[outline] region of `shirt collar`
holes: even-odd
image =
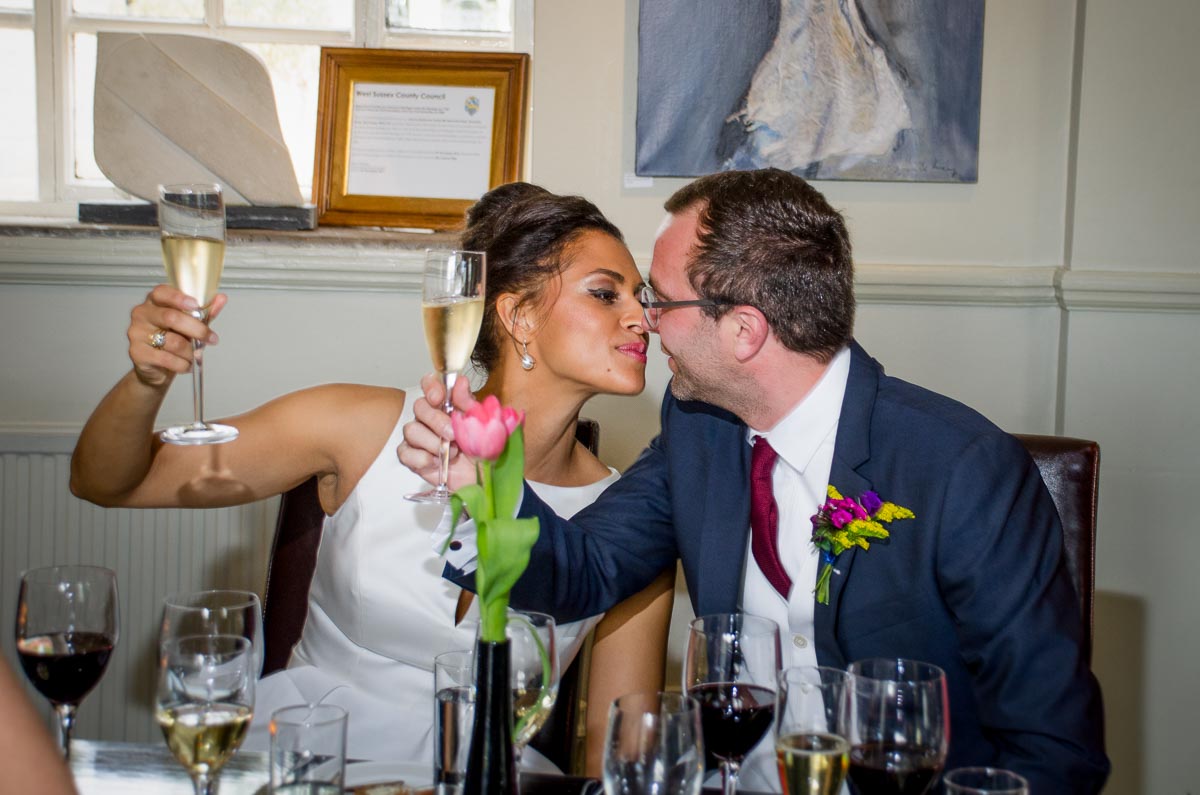
[[[756,437],[763,436],[786,462],[797,471],[803,472],[822,444],[837,427],[847,383],[851,356],[849,347],[843,347],[832,359],[821,378],[805,396],[771,429],[764,431],[747,428],[747,440],[751,445]]]

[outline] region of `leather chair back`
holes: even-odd
[[[282,495],[267,576],[264,604],[264,676],[285,667],[300,636],[307,616],[309,590],[315,567],[325,515],[319,503],[317,480],[314,476]],[[576,756],[577,729],[582,720],[582,689],[586,681],[587,655],[581,653],[562,675],[555,710],[531,744],[563,770],[568,772]],[[597,421],[580,417],[577,424],[576,438],[595,454],[598,450],[600,428]]]
[[[1064,551],[1070,576],[1080,601],[1086,659],[1090,662],[1093,642],[1095,559],[1095,543],[1097,527],[1098,477],[1100,453],[1098,445],[1095,441],[1064,437],[1017,434],[1037,465],[1058,512],[1063,528]]]

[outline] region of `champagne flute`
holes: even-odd
[[[209,307],[218,290],[225,252],[225,212],[220,186],[213,184],[160,185],[158,211],[164,265],[169,280],[174,287],[194,299],[201,306],[191,314],[202,321],[207,321]],[[217,444],[237,439],[238,431],[232,426],[209,423],[204,420],[203,389],[203,363],[205,343],[193,339],[193,390],[194,420],[192,424],[170,427],[161,432],[160,437],[166,443],[185,445]]]
[[[683,690],[699,702],[705,749],[720,762],[724,795],[735,795],[741,762],[772,727],[776,697],[777,676],[781,666],[781,651],[778,625],[773,620],[745,613],[701,616],[691,621],[683,675]]]
[[[261,673],[263,657],[263,627],[261,603],[257,594],[248,591],[232,590],[210,590],[170,595],[163,600],[163,610],[159,639],[192,635],[231,635],[245,637],[250,644],[255,674]]]
[[[702,786],[704,762],[698,703],[691,697],[678,693],[629,693],[616,699],[609,709],[602,764],[602,778],[605,795],[699,795]]]
[[[102,677],[119,637],[116,574],[108,568],[71,565],[32,569],[22,576],[19,593],[15,637],[18,654],[23,670],[35,688],[51,702],[58,717],[60,750],[69,760],[69,745],[77,707]]]
[[[931,789],[944,765],[949,739],[949,719],[947,686],[944,672],[935,665],[906,659],[870,659],[852,663],[848,670],[851,675],[849,703],[850,779],[857,791],[890,795],[922,795]]]
[[[483,315],[485,288],[486,255],[482,252],[431,249],[426,251],[423,279],[422,308],[426,341],[435,368],[441,373],[446,392],[443,408],[448,413],[452,412],[451,391],[459,375],[466,367],[478,336]],[[441,446],[439,483],[434,489],[405,496],[409,500],[425,503],[449,503],[450,492],[447,487],[449,472],[449,442],[443,439]]]
[[[839,795],[847,774],[849,746],[846,736],[847,688],[850,677],[846,672],[831,668],[812,666],[796,666],[780,672],[776,711],[776,757],[784,795]]]
[[[169,748],[191,777],[196,795],[214,795],[218,772],[241,744],[252,718],[256,678],[250,642],[244,637],[231,635],[186,635],[166,637],[160,644],[156,718]]]

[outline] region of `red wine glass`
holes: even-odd
[[[65,758],[69,758],[69,747],[76,709],[85,696],[96,686],[105,670],[118,640],[118,599],[115,573],[107,568],[72,565],[32,569],[21,577],[15,634],[18,654],[23,670],[35,688],[51,702],[58,716],[60,747]]]
[[[923,795],[933,787],[944,766],[949,740],[949,707],[945,674],[939,667],[924,662],[902,659],[870,659],[852,663],[848,670],[852,679],[849,698],[850,781],[856,791],[873,795]]]
[[[741,763],[747,755],[769,732],[773,723],[778,672],[781,666],[781,651],[778,625],[770,619],[744,613],[701,616],[691,622],[683,675],[683,690],[698,701],[705,750],[720,763],[724,795],[735,795]]]

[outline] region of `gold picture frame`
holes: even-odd
[[[529,66],[528,54],[423,51],[322,47],[313,190],[319,225],[405,227],[447,229],[461,228],[466,210],[487,189],[519,179],[524,146]]]

